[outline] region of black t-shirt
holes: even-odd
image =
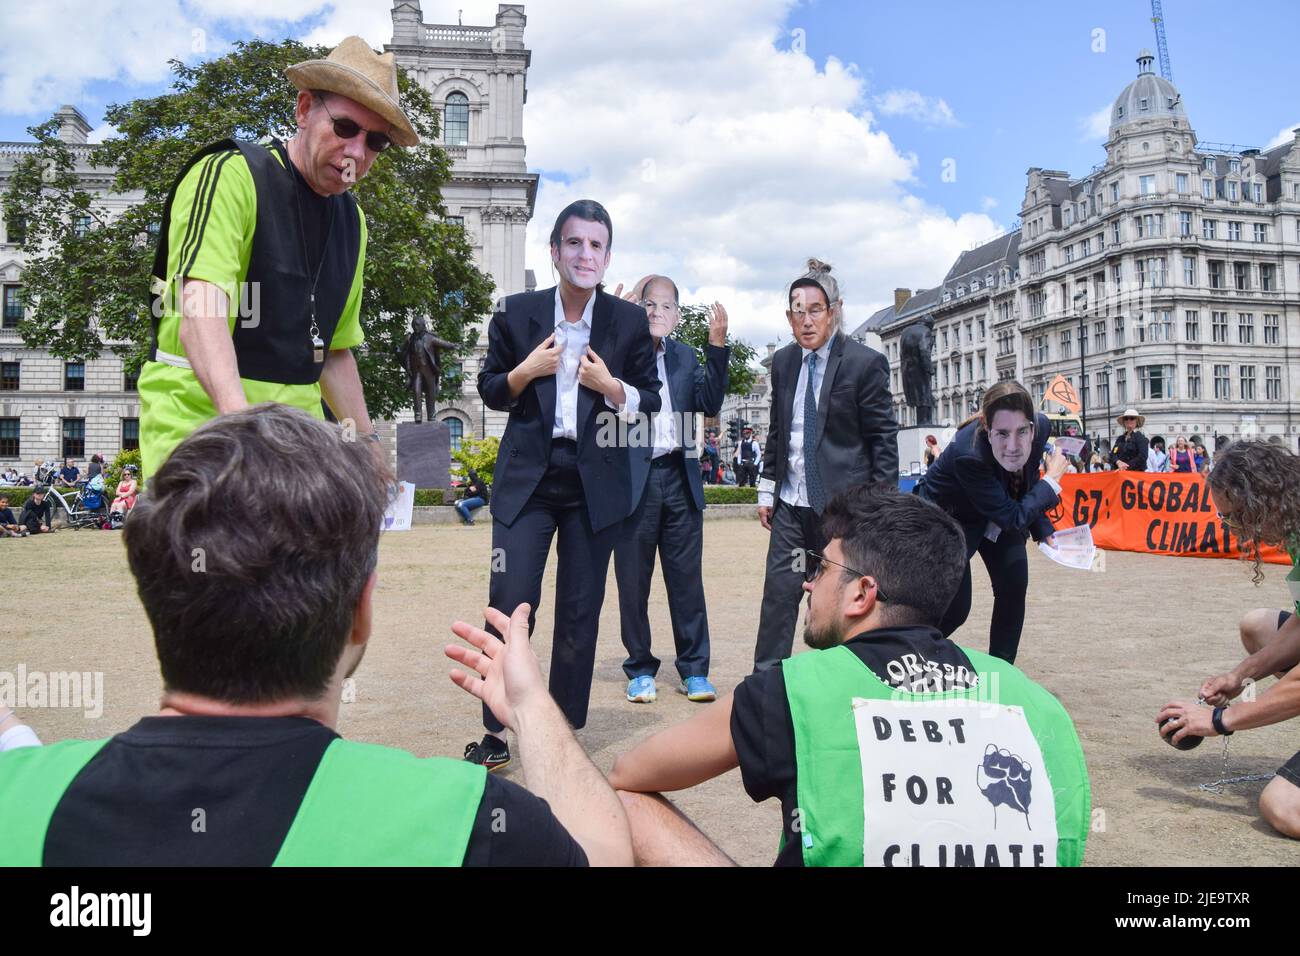
[[[315,278],[320,263],[328,233],[331,225],[330,214],[332,207],[329,197],[322,196],[313,191],[297,168],[290,161],[289,165],[297,187],[297,209],[301,211],[303,232],[300,241],[305,237],[308,259],[309,278]]]
[[[802,866],[802,848],[797,834],[792,829],[798,807],[794,730],[781,667],[775,667],[749,676],[735,689],[730,729],[746,791],[756,803],[775,797],[781,800],[785,843],[776,860],[777,866]],[[886,684],[915,692],[931,692],[975,686],[975,668],[965,653],[938,630],[924,625],[867,630],[844,644]]]
[[[33,519],[38,523],[48,525],[52,517],[52,502],[48,494],[39,505],[32,496],[24,504],[21,523],[28,524],[32,523]]]
[[[14,516],[12,509],[8,507],[0,509],[0,525],[14,525],[19,523]]]
[[[320,722],[304,717],[185,717],[148,717],[110,740],[76,777],[56,807],[47,832],[43,861],[46,866],[269,866],[274,862],[325,750],[338,735]],[[465,866],[586,866],[586,854],[556,819],[545,802],[517,785],[488,775],[463,862]],[[202,827],[196,831],[197,810],[201,810]]]

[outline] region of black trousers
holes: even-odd
[[[577,464],[576,443],[565,440],[554,440],[547,470],[512,526],[493,519],[493,550],[489,589],[489,605],[509,616],[522,601],[532,606],[529,624],[531,634],[541,597],[541,587],[553,536],[558,536],[555,617],[549,680],[550,693],[575,730],[586,723],[599,623],[611,550],[622,526],[619,522],[599,532],[593,532]],[[485,729],[498,735],[504,727],[484,705],[483,714]]]
[[[743,460],[736,464],[735,470],[738,487],[749,486],[755,486],[758,471],[758,467],[756,461],[745,461]]]
[[[992,583],[994,601],[990,629],[989,654],[1014,664],[1023,626],[1028,579],[1028,568],[1025,538],[1003,531],[995,543],[982,536],[976,549],[984,563]],[[972,576],[968,562],[959,588],[941,622],[941,630],[948,638],[964,624],[970,612],[972,596]]]
[[[618,584],[622,640],[629,655],[622,666],[628,678],[656,675],[661,662],[651,652],[651,633],[647,609],[657,551],[661,559],[676,653],[676,669],[681,677],[708,676],[710,641],[702,576],[703,514],[694,505],[683,468],[697,466],[693,459],[684,460],[680,453],[655,459],[650,469],[641,502],[625,523],[614,552],[616,579]]]
[[[802,586],[813,571],[800,552],[804,549],[821,550],[826,543],[820,517],[812,508],[791,506],[778,497],[773,511],[761,610],[755,653],[755,671],[768,669],[791,655],[800,603],[805,593]]]

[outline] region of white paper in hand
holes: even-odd
[[[405,531],[411,528],[413,512],[415,484],[407,482],[399,482],[397,493],[385,510],[382,521],[381,531]]]
[[[1087,571],[1091,568],[1097,552],[1093,540],[1090,527],[1086,523],[1072,528],[1055,531],[1053,535],[1056,547],[1049,546],[1046,541],[1039,542],[1039,549],[1052,560],[1063,566]]]
[[[1056,438],[1052,440],[1055,448],[1068,456],[1078,456],[1081,452],[1085,444],[1085,439],[1065,436]]]

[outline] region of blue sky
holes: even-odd
[[[543,174],[526,246],[526,264],[550,282],[546,235],[555,213],[573,197],[599,197],[613,213],[621,237],[609,279],[632,282],[649,271],[674,276],[687,301],[727,303],[736,332],[761,345],[785,337],[783,290],[811,255],[833,263],[844,284],[846,322],[851,328],[892,299],[894,287],[923,288],[939,283],[959,253],[1014,224],[1030,165],[1084,173],[1104,158],[1105,113],[1136,72],[1136,54],[1155,45],[1148,2],[1100,0],[1091,4],[824,0],[525,0],[525,42],[532,51],[524,125],[528,165]],[[391,0],[196,0],[42,0],[0,0],[0,18],[11,41],[0,64],[0,140],[26,139],[25,128],[48,117],[60,103],[72,102],[98,127],[106,104],[161,93],[169,86],[168,56],[193,62],[196,35],[210,57],[226,51],[232,38],[296,38],[330,45],[355,32],[377,48],[391,39]],[[1174,76],[1195,131],[1205,140],[1263,147],[1300,121],[1300,103],[1295,99],[1294,2],[1263,0],[1236,13],[1219,5],[1168,0],[1165,11]],[[425,22],[490,25],[498,0],[421,0]],[[1089,129],[1100,110],[1102,130]]]
[[[790,47],[794,30],[803,29],[807,53],[819,62],[831,55],[855,64],[873,92],[902,87],[946,102],[958,126],[943,126],[877,112],[876,118],[900,150],[917,155],[917,194],[953,213],[980,209],[985,196],[998,201],[991,215],[1008,225],[1018,211],[1028,167],[1059,168],[1079,176],[1104,158],[1103,139],[1086,135],[1082,121],[1115,98],[1136,75],[1136,54],[1144,47],[1157,50],[1149,3],[1141,0],[1096,0],[1090,3],[1032,3],[1003,0],[951,3],[807,0],[790,12],[781,46]],[[1264,147],[1283,129],[1300,125],[1295,34],[1296,3],[1267,0],[1238,8],[1217,3],[1166,0],[1163,5],[1172,71],[1195,132],[1201,140]],[[941,164],[949,156],[957,161],[955,182],[941,181]],[[1093,52],[1093,30],[1104,30],[1105,52]]]

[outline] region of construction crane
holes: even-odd
[[[1166,39],[1161,0],[1151,0],[1152,21],[1155,29],[1158,56],[1160,65],[1160,73],[1163,78],[1172,83],[1173,79]]]

